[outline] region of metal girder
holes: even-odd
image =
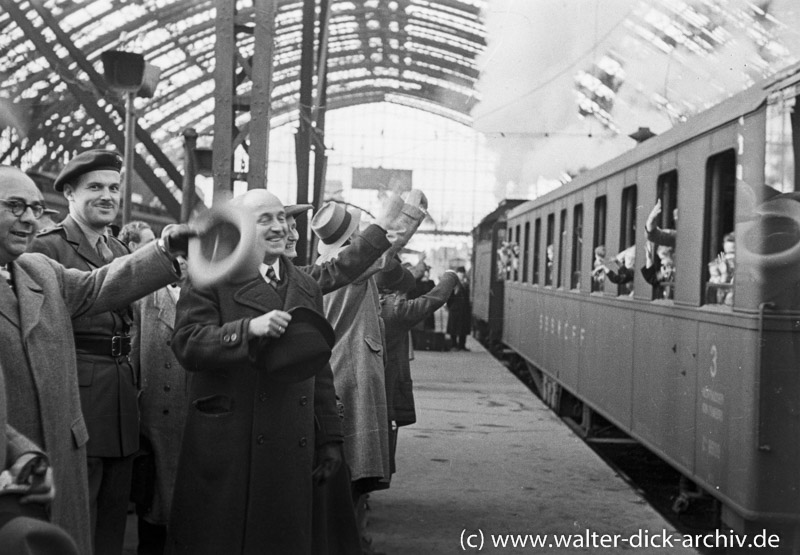
[[[217,16],[215,25],[216,33],[215,60],[215,111],[213,149],[214,202],[230,198],[232,191],[233,165],[235,148],[240,145],[247,150],[249,161],[247,179],[249,189],[266,187],[272,69],[276,17],[278,9],[278,0],[254,0],[251,8],[237,11],[236,2],[231,0],[216,0]],[[248,126],[242,130],[236,127],[236,112],[243,110],[236,92],[237,85],[247,77],[252,77],[252,102],[244,108],[250,110],[251,118]],[[252,58],[241,55],[237,42],[238,35],[245,30],[254,37]],[[245,68],[240,77],[236,75],[236,67]]]
[[[124,137],[117,124],[97,103],[97,97],[74,81],[73,75],[55,52],[53,48],[46,40],[43,33],[30,22],[14,0],[0,0],[2,5],[34,44],[39,52],[45,57],[56,72],[62,77],[71,93],[83,104],[86,110],[105,130],[111,139],[120,151],[124,151]],[[177,220],[180,216],[180,206],[172,194],[155,174],[142,157],[137,155],[134,164],[135,170],[149,186],[152,181],[151,188],[165,206],[168,212]],[[32,5],[36,7],[35,1]]]
[[[70,38],[62,29],[54,17],[43,6],[36,2],[32,2],[31,4],[51,31],[55,34],[60,44],[66,48],[72,58],[87,75],[97,91],[109,92],[105,79],[96,72],[93,65],[87,59],[81,50],[76,47]],[[137,124],[136,129],[136,136],[149,153],[166,172],[177,188],[181,188],[182,177],[179,171],[153,140],[147,131]],[[124,119],[125,108],[117,102],[112,104],[119,115]],[[148,186],[152,188],[152,184],[148,182]],[[164,184],[159,180],[160,185]]]

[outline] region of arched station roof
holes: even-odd
[[[178,175],[168,162],[179,165],[183,128],[194,127],[202,134],[214,129],[215,0],[0,0],[0,83],[0,99],[18,115],[28,134],[23,139],[10,127],[0,133],[0,163],[53,171],[73,152],[100,144],[109,144],[109,123],[121,131],[124,114],[122,97],[104,87],[100,53],[116,49],[142,53],[148,62],[162,69],[154,99],[137,99],[140,126],[166,158],[154,160],[155,173],[171,188]],[[487,43],[481,12],[486,0],[330,0],[327,109],[384,101],[409,105],[466,123],[478,98],[473,86],[479,77],[476,59]],[[298,113],[303,1],[277,0],[277,9],[272,102],[272,125],[291,121]],[[245,58],[253,51],[253,37],[243,32],[239,50]],[[237,1],[239,14],[253,9],[251,2]],[[250,81],[243,80],[236,94],[247,95]],[[242,114],[236,124],[246,125],[249,114]]]

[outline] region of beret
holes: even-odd
[[[297,204],[285,206],[285,212],[286,216],[296,216],[300,214],[304,213],[313,208],[313,204]]]
[[[108,150],[96,149],[83,152],[72,158],[64,167],[54,181],[54,189],[59,192],[62,192],[65,184],[70,182],[74,178],[89,172],[99,170],[108,170],[121,171],[122,165],[122,158],[118,153]]]

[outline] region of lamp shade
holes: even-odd
[[[142,85],[145,71],[145,61],[143,55],[130,52],[112,50],[103,52],[101,58],[104,69],[104,76],[110,87],[126,92],[135,92],[139,90]]]

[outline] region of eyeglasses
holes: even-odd
[[[17,217],[22,217],[28,208],[30,208],[34,218],[38,220],[42,217],[45,212],[45,206],[39,203],[31,204],[26,203],[20,200],[0,200],[0,204],[2,204],[9,209],[12,214]]]

